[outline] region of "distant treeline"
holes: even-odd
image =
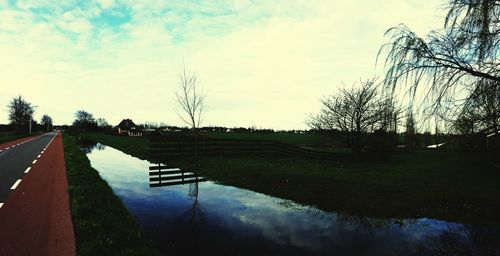
[[[23,129],[21,130],[17,129],[17,128],[15,125],[11,124],[0,124],[0,133],[26,133],[29,131]],[[33,133],[46,131],[46,127],[44,125],[40,125],[36,120],[32,120],[32,131]]]

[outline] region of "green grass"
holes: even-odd
[[[218,182],[248,189],[318,207],[325,210],[333,210],[368,216],[389,217],[427,217],[472,223],[500,223],[500,170],[494,168],[484,161],[481,155],[468,155],[455,152],[421,150],[394,154],[385,162],[359,162],[341,164],[333,162],[289,157],[229,156],[201,157],[199,164],[198,173]],[[105,135],[89,135],[88,138],[114,147],[132,155],[147,158],[147,147],[137,138],[122,137]],[[195,168],[191,158],[168,163],[187,168]]]
[[[313,133],[306,133],[298,134],[294,133],[278,132],[271,133],[241,132],[232,132],[228,133],[222,132],[211,132],[206,135],[213,138],[228,139],[237,139],[260,140],[273,140],[281,142],[286,143],[297,145],[323,145],[327,142],[332,142],[332,139],[327,138],[325,142],[325,137],[319,134]]]
[[[0,133],[0,143],[2,143],[18,139],[23,138],[28,136],[27,134],[9,133]]]
[[[70,205],[76,240],[77,254],[80,255],[156,255],[156,252],[151,249],[150,243],[142,237],[139,228],[118,197],[114,195],[112,190],[105,180],[101,178],[96,170],[91,167],[88,159],[75,142],[75,138],[64,134],[63,138],[70,197]]]
[[[348,153],[352,151],[348,148],[346,148],[344,144],[335,138],[312,132],[304,133],[275,132],[273,133],[245,132],[210,132],[206,133],[203,133],[203,136],[211,138],[222,139],[254,140],[271,140],[290,144],[301,147],[305,147],[316,150],[322,151],[342,153]]]

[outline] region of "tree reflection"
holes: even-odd
[[[198,182],[190,183],[188,194],[193,200],[189,208],[179,217],[179,221],[185,223],[185,229],[183,233],[185,236],[185,249],[187,255],[201,255],[201,242],[201,237],[202,229],[206,219],[205,217],[204,210],[200,203],[198,199],[199,192],[198,187]]]
[[[100,150],[100,151],[105,149],[106,147],[105,145],[95,142],[91,140],[83,139],[85,138],[81,138],[77,141],[81,149],[84,153],[89,154],[95,149]]]

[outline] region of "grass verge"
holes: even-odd
[[[76,245],[78,255],[156,255],[156,252],[150,247],[149,242],[142,237],[139,228],[118,197],[114,195],[112,190],[105,180],[101,178],[96,170],[91,167],[88,159],[75,142],[75,139],[69,135],[63,134],[63,139],[68,180],[71,212],[75,231]]]
[[[395,154],[386,162],[381,163],[367,162],[350,163],[342,165],[334,162],[288,157],[264,156],[216,156],[200,158],[198,173],[220,183],[232,185],[318,207],[325,210],[334,210],[358,215],[384,217],[426,217],[471,223],[491,223],[500,224],[500,170],[489,165],[481,155],[468,155],[456,152],[422,150]],[[119,136],[88,134],[87,138],[109,145],[132,155],[146,159],[148,154],[146,140]],[[195,168],[193,159],[179,159],[167,163],[185,168]]]
[[[26,134],[8,133],[0,133],[0,143],[2,143],[18,139],[23,138],[29,136]]]

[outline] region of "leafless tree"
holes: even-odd
[[[427,96],[431,113],[435,113],[440,109],[447,108],[442,104],[451,102],[456,103],[462,90],[474,91],[485,80],[492,82],[498,87],[500,82],[500,64],[499,60],[500,38],[500,0],[449,0],[447,5],[448,11],[443,29],[430,32],[425,39],[420,37],[403,24],[388,30],[386,34],[390,39],[390,43],[383,45],[379,52],[379,58],[382,53],[386,54],[385,62],[386,72],[385,81],[393,91],[397,84],[409,85],[409,90],[414,97],[418,87],[428,83]]]
[[[466,133],[476,132],[480,132],[484,130],[492,130],[490,132],[498,132],[500,124],[500,86],[491,85],[494,81],[483,80],[470,94],[464,103],[458,114],[458,118],[454,124],[457,131]]]
[[[180,118],[195,131],[199,127],[203,120],[203,116],[206,109],[205,101],[206,95],[203,91],[199,84],[197,77],[194,73],[187,71],[185,67],[184,67],[181,74],[179,75],[180,81],[180,88],[176,95],[176,99],[178,107],[180,108],[182,113],[177,113]]]
[[[374,79],[370,80],[362,81],[359,87],[354,86],[350,89],[344,88],[337,94],[326,97],[321,99],[322,107],[319,114],[311,116],[307,123],[312,128],[330,130],[339,130],[341,133],[341,139],[350,147],[354,154],[360,154],[364,148],[366,139],[368,134],[376,130],[383,128],[381,121],[384,114],[384,109],[386,101],[380,97],[378,87]]]

